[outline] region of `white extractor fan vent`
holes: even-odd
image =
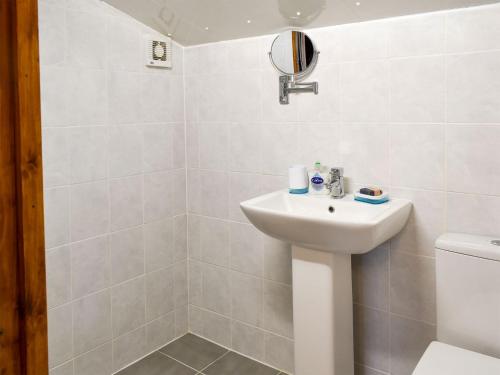
[[[172,68],[172,53],[171,38],[160,38],[148,36],[145,39],[146,66],[155,67],[168,68]]]

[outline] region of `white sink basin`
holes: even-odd
[[[366,253],[397,234],[405,225],[411,210],[411,202],[403,199],[395,199],[379,205],[375,205],[354,201],[353,196],[335,200],[328,196],[302,195],[293,195],[284,190],[262,196],[242,202],[240,206],[247,217],[261,231],[273,237],[292,243],[293,305],[295,360],[295,375],[354,375],[352,308],[351,254]]]
[[[242,202],[240,206],[250,222],[263,232],[271,236],[296,245],[317,250],[355,254],[366,253],[396,235],[404,226],[411,210],[411,202],[403,199],[393,199],[386,203],[375,205],[354,201],[352,194],[340,199],[333,199],[325,195],[293,195],[284,190],[272,193]]]

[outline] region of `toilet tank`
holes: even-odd
[[[500,246],[492,244],[495,238],[455,233],[448,233],[441,236],[436,242],[437,324],[437,339],[445,343],[500,358]]]

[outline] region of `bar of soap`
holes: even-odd
[[[380,188],[376,187],[369,187],[367,188],[361,188],[359,193],[372,196],[379,196],[383,194],[383,192]]]

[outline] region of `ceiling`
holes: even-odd
[[[169,35],[180,44],[185,46],[275,33],[287,29],[305,27],[310,28],[335,25],[405,15],[449,9],[460,8],[497,2],[500,0],[104,0],[108,3],[165,35]]]

